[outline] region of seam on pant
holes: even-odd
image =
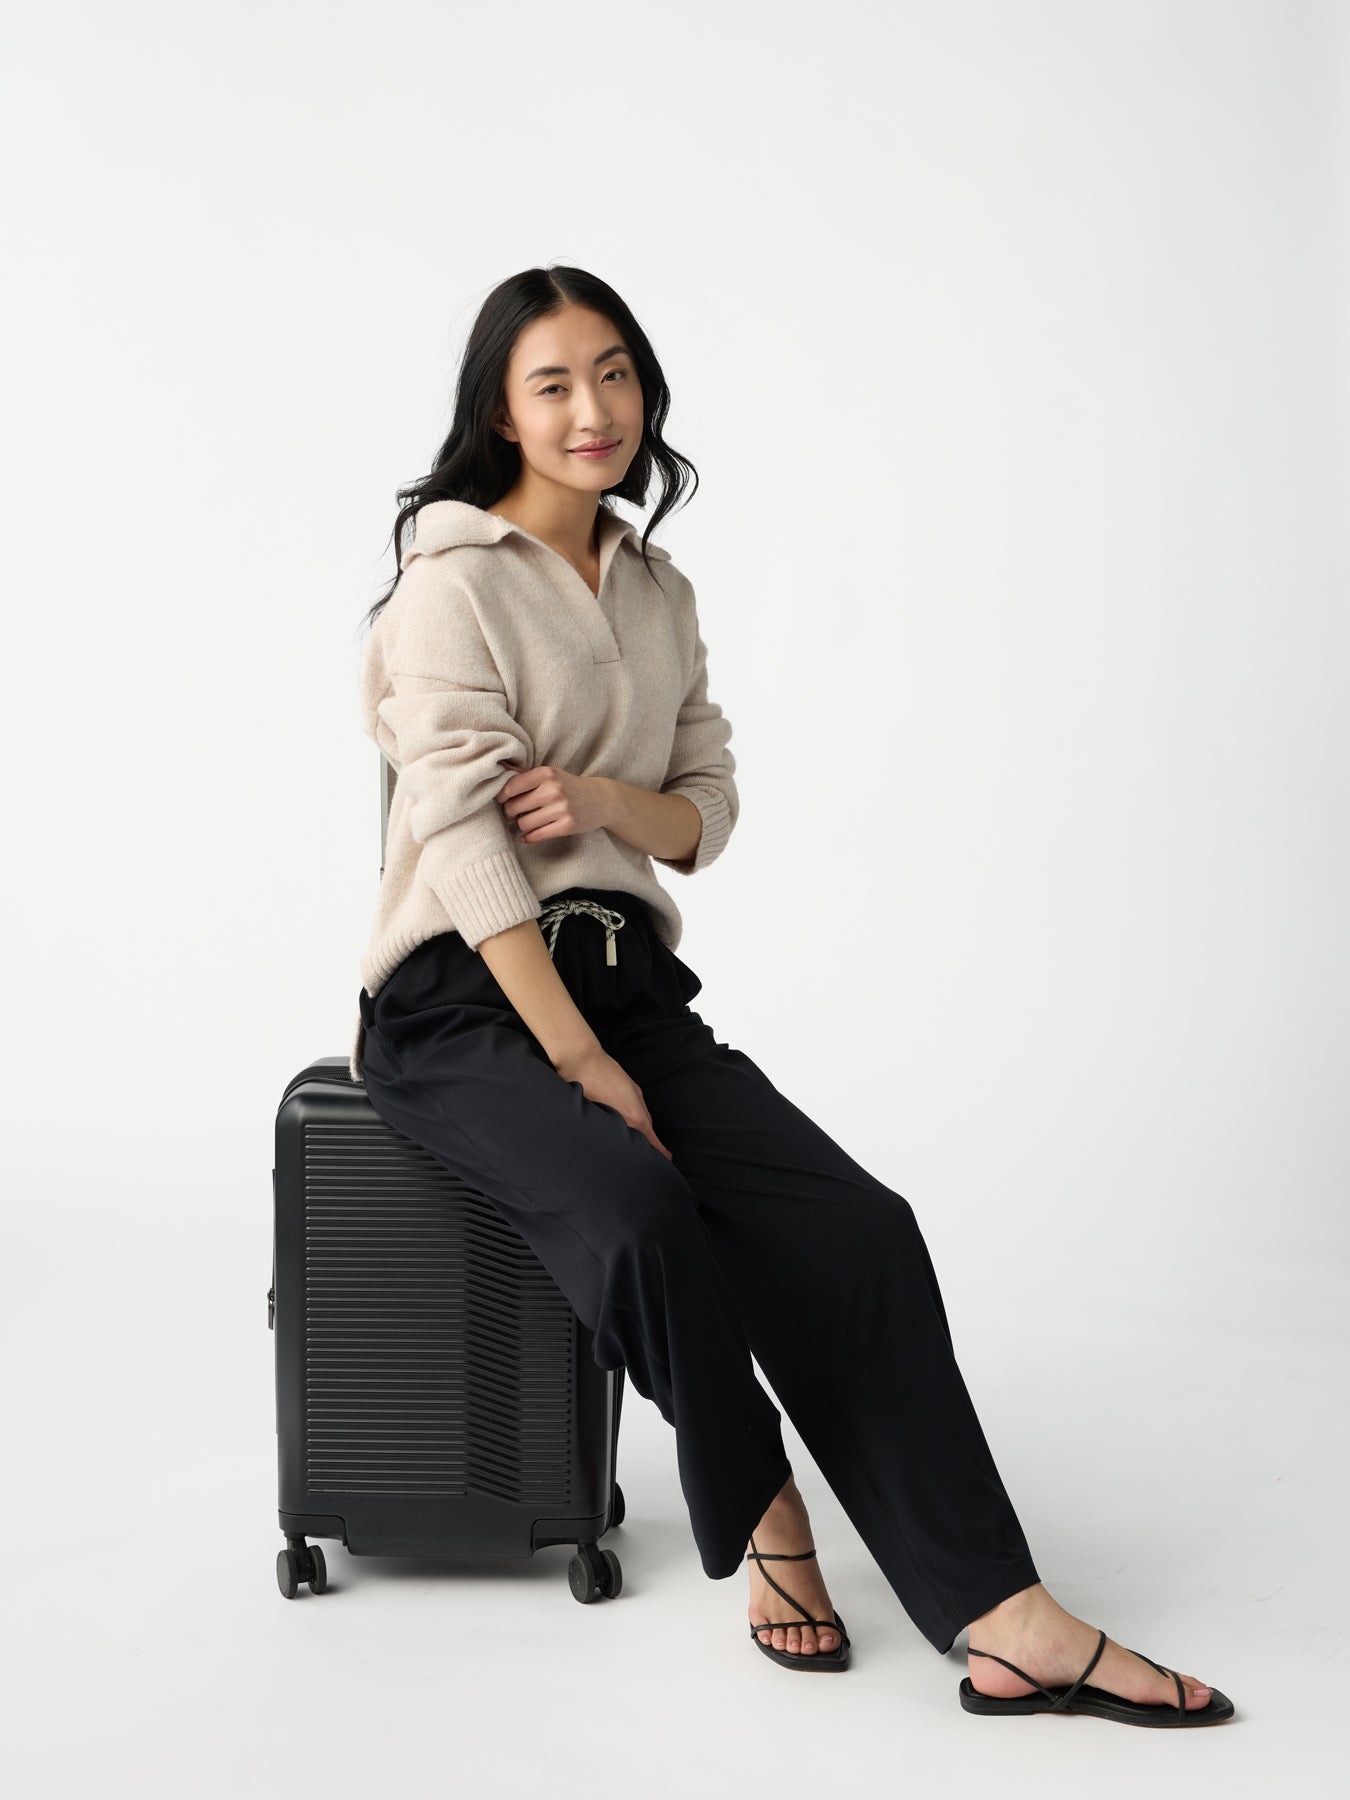
[[[877,1482],[869,1461],[863,1453],[847,1409],[842,1402],[830,1370],[808,1333],[808,1343],[836,1407],[848,1430],[853,1443],[857,1460],[884,1509],[893,1521],[897,1536],[904,1545],[913,1569],[946,1620],[954,1615],[957,1606],[950,1596],[944,1598],[920,1560],[916,1557],[911,1543],[882,1486]]]

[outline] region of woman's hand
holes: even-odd
[[[629,1125],[643,1133],[652,1145],[673,1162],[673,1156],[656,1136],[640,1089],[618,1062],[596,1046],[555,1063],[554,1067],[564,1080],[579,1082],[587,1098],[616,1109]]]
[[[508,820],[518,824],[521,842],[536,842],[594,831],[607,824],[608,810],[605,778],[578,776],[549,764],[524,770],[511,777],[495,797]],[[505,768],[513,765],[506,759],[499,759]]]

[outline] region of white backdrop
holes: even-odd
[[[570,1793],[712,1794],[996,1777],[1005,1792],[1269,1791],[1333,1792],[1329,1708],[1346,1678],[1345,1458],[1347,911],[1347,7],[1315,0],[1026,0],[811,8],[248,4],[210,10],[48,4],[10,21],[4,91],[8,864],[6,1326],[11,1759],[27,1783],[169,1795],[404,1792],[452,1777]],[[674,388],[667,437],[698,466],[701,490],[659,538],[696,584],[714,692],[734,724],[742,821],[720,863],[674,889],[706,1019],[917,1210],[943,1284],[961,1365],[1049,1591],[1115,1638],[1230,1694],[1241,1718],[1186,1745],[1085,1720],[992,1725],[959,1711],[962,1644],[937,1663],[783,1421],[828,1582],[856,1643],[850,1683],[802,1688],[749,1644],[743,1584],[700,1575],[665,1422],[630,1391],[623,1429],[623,1603],[577,1608],[555,1549],[505,1571],[383,1566],[327,1545],[332,1594],[278,1596],[270,1279],[272,1130],[283,1085],[311,1059],[346,1053],[378,871],[377,753],[355,717],[361,617],[391,576],[394,491],[430,466],[471,319],[504,275],[559,260],[594,269],[633,305]]]

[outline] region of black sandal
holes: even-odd
[[[1214,1688],[1205,1707],[1190,1709],[1185,1706],[1186,1689],[1180,1677],[1139,1652],[1129,1651],[1177,1682],[1177,1712],[1173,1714],[1170,1703],[1137,1703],[1084,1683],[1106,1647],[1107,1634],[1101,1630],[1096,1652],[1076,1682],[1069,1688],[1047,1689],[1003,1657],[968,1646],[968,1653],[991,1657],[1039,1690],[1042,1699],[1032,1695],[1004,1699],[976,1690],[968,1676],[962,1679],[959,1690],[961,1706],[968,1712],[989,1715],[1052,1712],[1081,1713],[1141,1726],[1174,1728],[1214,1724],[1233,1717],[1235,1709],[1229,1697]]]
[[[758,1648],[771,1659],[787,1667],[808,1669],[818,1668],[826,1672],[838,1671],[849,1667],[850,1641],[842,1620],[836,1611],[832,1621],[811,1619],[796,1600],[782,1588],[762,1566],[765,1560],[805,1560],[818,1554],[814,1548],[802,1553],[760,1553],[754,1546],[753,1533],[750,1539],[753,1549],[747,1553],[746,1560],[758,1560],[765,1580],[787,1601],[803,1614],[802,1619],[783,1623],[750,1625],[752,1636]],[[771,1644],[766,1644],[757,1636],[761,1632],[802,1625],[836,1629],[840,1636],[840,1644],[828,1653],[818,1649],[813,1655],[779,1650]]]

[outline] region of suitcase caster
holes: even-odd
[[[620,1563],[615,1553],[607,1549],[600,1549],[592,1542],[579,1545],[578,1552],[569,1560],[568,1571],[569,1585],[574,1596],[579,1602],[590,1603],[601,1597],[616,1598],[622,1590],[622,1575]]]
[[[289,1540],[288,1547],[278,1553],[276,1566],[278,1583],[282,1595],[288,1599],[295,1597],[301,1580],[309,1583],[312,1593],[319,1594],[325,1591],[327,1583],[326,1564],[321,1548],[317,1545],[308,1546],[303,1538]]]
[[[625,1516],[625,1502],[621,1487],[615,1482],[614,1499],[610,1517],[606,1529],[610,1529],[621,1524]]]

